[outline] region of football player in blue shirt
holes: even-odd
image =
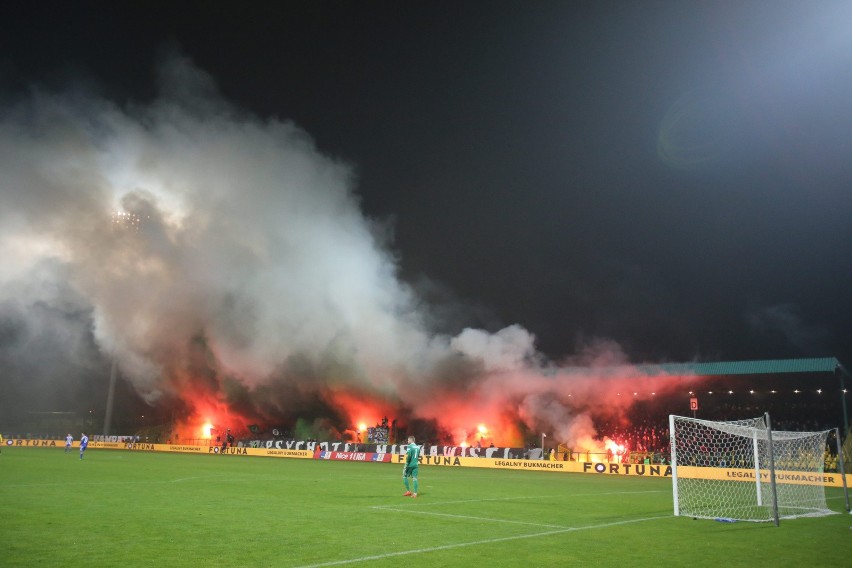
[[[80,458],[82,461],[84,453],[86,449],[89,441],[88,437],[85,433],[81,433],[80,446]]]

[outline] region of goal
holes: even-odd
[[[673,415],[669,416],[674,508],[674,515],[723,520],[773,521],[777,524],[779,519],[834,514],[826,505],[824,478],[824,457],[829,431],[815,432],[794,432],[772,431],[768,413],[760,418],[723,422],[710,421]]]

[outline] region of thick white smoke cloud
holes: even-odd
[[[490,334],[481,330],[468,328],[461,332],[457,337],[453,338],[450,344],[453,349],[471,358],[481,361],[487,372],[523,369],[529,367],[536,357],[534,338],[527,330],[518,325],[512,325],[494,334]]]
[[[0,168],[3,172],[2,215],[3,295],[32,303],[18,294],[21,282],[32,292],[33,271],[50,259],[62,269],[38,275],[44,285],[67,278],[72,287],[93,309],[96,340],[104,351],[117,354],[123,370],[144,394],[156,394],[160,380],[180,358],[178,351],[195,335],[203,333],[223,364],[249,383],[263,378],[292,353],[329,350],[355,364],[364,381],[381,381],[390,371],[427,353],[428,337],[423,330],[410,290],[396,279],[393,257],[383,250],[374,225],[359,211],[350,167],[320,154],[307,134],[291,123],[274,120],[264,122],[230,107],[217,96],[211,79],[184,59],[175,56],[160,70],[164,96],[149,106],[121,109],[103,100],[41,94],[5,113],[0,129]],[[136,221],[116,223],[113,214],[117,211]]]
[[[82,370],[114,358],[135,389],[151,403],[200,379],[214,392],[223,388],[222,375],[236,381],[270,413],[282,407],[276,400],[261,400],[277,382],[308,391],[337,386],[415,407],[412,415],[434,420],[446,415],[447,399],[462,401],[449,427],[472,405],[525,419],[530,427],[556,428],[572,422],[571,399],[585,389],[564,373],[545,372],[531,334],[517,325],[494,334],[468,329],[452,339],[431,333],[417,297],[397,276],[394,256],[389,252],[381,226],[363,216],[355,193],[353,171],[347,164],[321,154],[307,133],[288,121],[259,118],[231,106],[220,97],[211,78],[178,54],[160,67],[160,96],[153,103],[120,107],[95,95],[40,93],[4,110],[0,119],[0,299],[5,325],[38,336],[51,324],[37,317],[36,305],[60,311],[66,327],[53,329],[51,342]],[[42,380],[59,388],[71,378],[57,366],[39,370]],[[7,341],[4,348],[27,360],[42,356],[23,341]],[[592,362],[619,360],[620,350],[606,347],[594,353]]]

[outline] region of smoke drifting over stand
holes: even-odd
[[[387,227],[361,214],[353,166],[318,151],[309,134],[287,120],[259,118],[231,105],[219,95],[213,79],[181,55],[171,55],[159,68],[160,94],[153,102],[120,106],[92,94],[39,92],[3,109],[0,121],[0,256],[0,356],[3,365],[6,411],[23,401],[35,408],[51,405],[77,409],[102,396],[92,382],[107,375],[114,359],[123,377],[149,405],[172,407],[186,437],[204,422],[237,427],[320,419],[329,430],[342,431],[390,415],[409,425],[418,421],[452,437],[454,443],[474,441],[483,422],[499,444],[520,444],[524,431],[549,431],[569,442],[595,436],[588,412],[618,417],[621,409],[610,394],[622,381],[572,373],[548,363],[535,349],[533,334],[516,324],[493,334],[468,328],[452,338],[429,329],[434,317],[408,285],[400,281]],[[590,354],[608,365],[625,361],[617,346],[604,344]],[[67,400],[68,393],[83,393],[80,400]]]

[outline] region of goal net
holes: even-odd
[[[750,521],[776,521],[780,518],[829,515],[833,513],[827,506],[823,481],[825,449],[829,431],[815,432],[793,432],[773,431],[769,428],[768,416],[740,421],[718,422],[670,415],[670,429],[674,514],[697,518],[728,519]]]

